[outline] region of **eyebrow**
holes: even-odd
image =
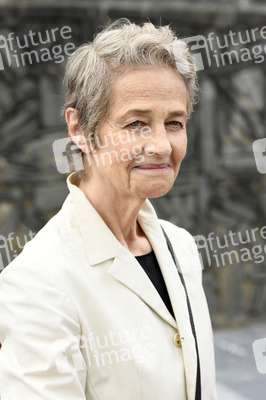
[[[131,115],[136,115],[134,114],[141,115],[150,115],[152,114],[152,110],[150,109],[130,109],[132,110],[128,110],[125,114],[123,114],[118,117],[119,121],[130,116]],[[176,110],[169,113],[168,118],[171,117],[179,116],[187,118],[187,114],[185,111],[179,110],[181,111]]]

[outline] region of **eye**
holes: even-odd
[[[136,127],[140,126],[141,122],[138,120],[137,120],[129,124],[128,125],[128,126],[135,127]]]
[[[177,127],[183,128],[183,124],[181,122],[177,121],[171,121],[167,123],[172,126]]]

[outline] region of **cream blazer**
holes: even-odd
[[[2,345],[0,352],[0,400],[195,400],[197,361],[194,338],[192,332],[184,289],[164,237],[160,224],[164,227],[171,242],[182,270],[193,314],[198,344],[201,374],[202,400],[216,400],[215,371],[212,332],[208,309],[201,281],[201,266],[193,237],[185,230],[163,220],[159,221],[150,202],[146,199],[139,213],[138,220],[154,250],[167,286],[175,317],[171,315],[152,283],[133,255],[121,245],[79,188],[71,183],[71,175],[67,181],[70,192],[61,209],[25,247],[23,251],[0,275],[0,341]],[[177,332],[180,336],[181,347],[176,340]]]

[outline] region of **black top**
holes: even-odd
[[[169,311],[172,315],[175,318],[170,300],[169,296],[163,276],[161,271],[155,254],[153,250],[150,253],[143,255],[135,257],[142,267],[146,273],[157,290]]]

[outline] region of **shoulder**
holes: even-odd
[[[187,243],[187,244],[191,243],[196,245],[195,242],[194,237],[185,229],[181,227],[179,227],[168,221],[159,218],[159,222],[169,236],[169,238],[175,241],[180,241],[183,243]]]
[[[41,230],[29,241],[25,245],[21,253],[15,258],[11,262],[0,274],[0,283],[7,278],[12,276],[17,277],[27,273],[31,273],[31,280],[35,279],[36,281],[41,275],[44,279],[43,271],[46,271],[45,276],[56,276],[58,272],[63,265],[65,260],[68,259],[71,247],[75,238],[75,231],[71,225],[71,220],[66,213],[60,210],[55,216],[51,218]]]
[[[6,266],[0,275],[0,285],[6,280],[10,279],[12,277],[22,277],[26,274],[31,275],[31,279],[34,279],[35,275],[39,277],[44,275],[48,277],[50,275],[47,266],[51,265],[51,262],[57,258],[56,254],[56,250],[60,251],[63,241],[59,234],[60,220],[60,210],[55,216],[51,218],[41,230],[30,240],[26,243],[21,253],[11,261],[9,265]]]
[[[187,275],[191,274],[195,276],[198,275],[201,277],[201,273],[203,268],[202,264],[194,237],[185,229],[177,226],[172,223],[168,221],[162,220],[158,220],[165,231],[171,243],[176,254],[178,260],[181,267],[182,273]]]

